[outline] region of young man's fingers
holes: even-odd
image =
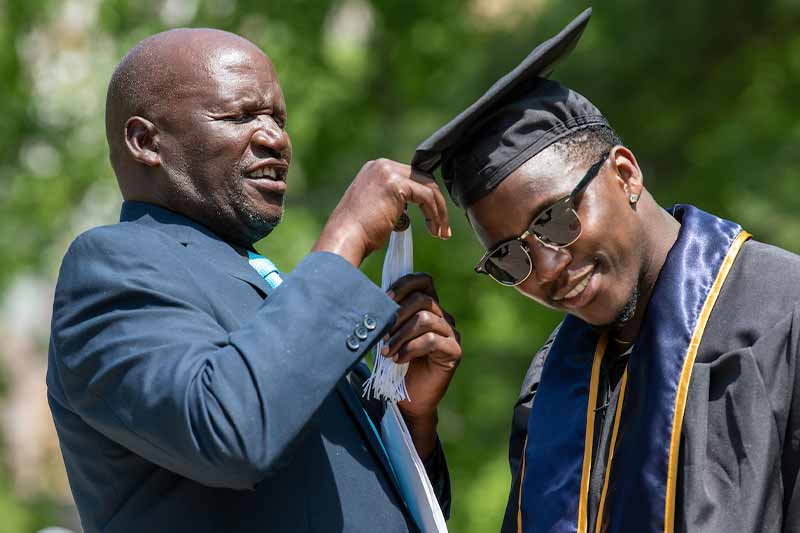
[[[420,311],[414,315],[392,334],[389,340],[385,345],[383,356],[392,357],[401,349],[403,345],[419,337],[432,333],[438,336],[447,337],[453,335],[453,331],[449,324],[440,316],[428,311]]]
[[[395,357],[395,363],[400,364],[407,363],[415,359],[423,357],[430,357],[437,363],[451,368],[457,365],[461,356],[461,351],[460,346],[453,337],[446,337],[430,332],[422,336],[416,338],[403,345],[397,353]]]
[[[407,322],[415,319],[417,314],[428,312],[440,317],[444,320],[443,311],[437,302],[429,296],[418,292],[410,294],[403,302],[398,312],[397,318],[391,332],[393,334],[400,329]]]
[[[402,277],[395,281],[390,288],[389,293],[392,298],[398,303],[402,303],[405,298],[410,294],[414,292],[420,292],[431,296],[434,300],[438,301],[438,296],[435,290],[433,279],[428,273],[413,273]]]

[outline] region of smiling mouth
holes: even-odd
[[[571,300],[581,295],[589,284],[595,272],[596,267],[592,266],[584,275],[583,278],[568,291],[564,293],[554,295],[550,298],[554,302],[561,302]]]
[[[288,169],[288,165],[284,164],[264,164],[254,169],[247,171],[244,174],[245,178],[253,180],[268,180],[285,182]]]
[[[583,291],[588,285],[591,276],[587,276],[579,283],[569,292],[562,299],[571,299],[575,297]]]
[[[287,190],[286,178],[288,170],[288,164],[275,160],[263,162],[255,168],[251,167],[243,173],[247,187],[262,199],[266,199],[271,203],[277,203],[282,204],[284,195]]]

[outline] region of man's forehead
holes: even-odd
[[[487,245],[516,236],[522,232],[541,209],[569,193],[582,175],[582,164],[546,149],[519,167],[494,189],[467,208],[467,215],[480,239]]]
[[[240,77],[260,75],[263,79],[274,78],[274,71],[270,60],[255,44],[235,34],[213,29],[176,29],[154,36],[142,43],[150,51],[147,55],[160,58],[161,68],[172,72],[188,84],[207,85],[212,82],[235,80]]]
[[[213,50],[209,59],[209,64],[214,67],[222,70],[237,73],[250,74],[260,72],[273,76],[274,71],[273,66],[265,54],[255,47],[234,47],[228,46]]]
[[[524,187],[528,194],[539,198],[546,199],[554,195],[563,195],[564,189],[569,189],[580,179],[581,171],[585,165],[576,158],[572,158],[562,152],[557,145],[552,145],[535,156],[522,165],[510,175],[519,185]]]
[[[261,52],[242,49],[219,49],[206,63],[201,82],[213,89],[212,94],[213,99],[222,103],[255,103],[259,100],[270,99],[281,99],[282,93],[272,65],[268,58]]]
[[[494,189],[466,208],[468,218],[483,244],[487,246],[497,241],[515,237],[523,232],[532,217],[532,212],[540,202],[539,195],[530,190],[530,182],[520,174],[512,174]]]
[[[172,64],[173,68],[203,68],[203,65],[217,59],[227,58],[264,56],[263,52],[252,42],[242,37],[232,33],[220,30],[205,28],[178,28],[150,36],[139,43],[131,52],[136,56],[143,57],[150,63],[156,62],[164,64]]]
[[[556,145],[552,145],[528,160],[508,175],[506,179],[493,189],[483,196],[491,199],[491,204],[503,204],[512,208],[524,204],[528,209],[542,203],[546,203],[568,194],[583,175],[585,164],[578,159],[571,157]],[[475,204],[488,203],[481,198]]]
[[[218,52],[213,59],[209,61],[209,72],[223,80],[229,80],[258,78],[263,81],[275,82],[276,78],[273,66],[266,56],[259,51],[255,51],[239,49],[225,49]]]

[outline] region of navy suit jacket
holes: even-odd
[[[358,395],[350,382],[353,367],[393,324],[398,306],[358,270],[334,253],[311,253],[267,296],[270,287],[235,249],[192,220],[149,204],[126,201],[118,224],[92,229],[75,240],[63,260],[55,295],[47,379],[49,400],[75,500],[86,532],[402,532],[415,530]],[[439,447],[428,470],[445,508],[449,506],[449,477]],[[378,325],[356,349],[345,341],[368,314]]]

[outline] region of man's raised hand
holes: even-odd
[[[331,215],[313,251],[326,251],[339,254],[357,267],[369,254],[383,246],[401,215],[407,203],[417,204],[424,215],[429,232],[436,237],[448,239],[451,235],[445,199],[431,175],[413,169],[408,165],[385,159],[367,162],[355,177]]]

